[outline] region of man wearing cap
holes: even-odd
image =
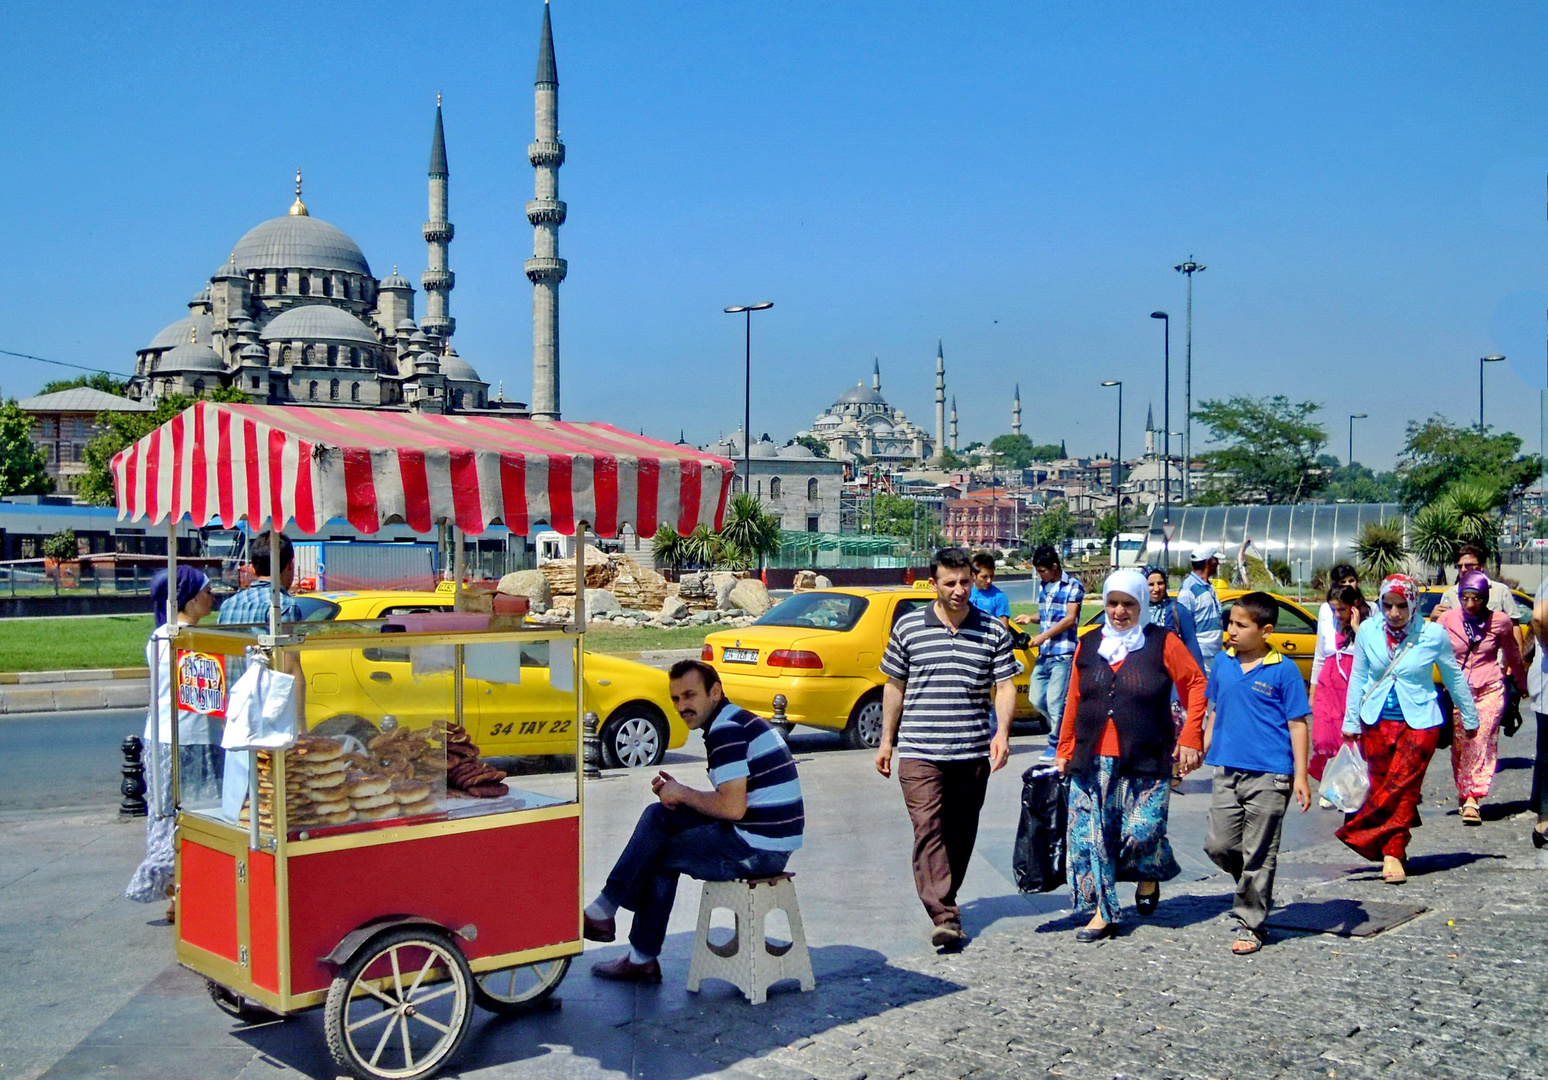
[[[1206,674],[1210,671],[1214,658],[1221,648],[1222,634],[1221,608],[1210,580],[1218,573],[1220,552],[1216,544],[1202,543],[1193,548],[1190,554],[1191,572],[1180,587],[1177,599],[1193,615],[1199,648]]]

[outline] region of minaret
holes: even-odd
[[[874,358],[873,365],[873,389],[879,393],[881,389],[881,379],[879,367],[879,356]]]
[[[950,405],[949,428],[949,441],[950,449],[955,453],[958,448],[958,417],[954,394]]]
[[[1021,400],[1019,394],[1019,383],[1017,383],[1014,392],[1012,412],[1012,431],[1013,435],[1019,436],[1022,430],[1021,411]]]
[[[946,446],[945,407],[945,380],[943,350],[942,341],[938,339],[935,394],[935,410],[936,414],[935,433],[935,457],[938,461]]]
[[[1156,457],[1155,438],[1156,432],[1154,428],[1153,417],[1153,405],[1147,405],[1147,418],[1145,428],[1145,458],[1152,458]]]
[[[448,267],[449,245],[455,229],[448,219],[448,183],[449,177],[442,119],[441,98],[438,94],[429,170],[429,220],[423,226],[422,234],[428,246],[428,267],[421,280],[425,295],[425,313],[420,325],[426,333],[447,342],[454,332],[455,322],[449,315],[449,293],[454,285],[454,276]]]
[[[565,149],[558,136],[557,103],[558,83],[548,4],[546,0],[535,83],[535,140],[528,148],[528,158],[535,171],[534,199],[526,205],[527,218],[534,227],[534,254],[525,264],[525,273],[533,285],[533,389],[530,414],[534,419],[560,419],[560,396],[558,287],[567,275],[567,262],[558,256],[557,231],[566,218],[566,204],[558,199],[557,173],[565,158]]]

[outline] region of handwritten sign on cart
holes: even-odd
[[[221,719],[225,717],[227,688],[225,656],[178,649],[176,675],[177,704],[179,711],[194,712]]]

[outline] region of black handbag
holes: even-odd
[[[1437,692],[1437,701],[1443,717],[1443,722],[1438,730],[1437,750],[1449,748],[1453,744],[1454,732],[1454,703],[1449,691],[1442,685]]]
[[[1507,675],[1504,682],[1506,699],[1502,715],[1502,729],[1507,736],[1515,736],[1523,724],[1523,718],[1521,710],[1521,694],[1516,682]]]
[[[1013,876],[1018,889],[1023,892],[1048,892],[1066,884],[1066,833],[1068,825],[1068,782],[1058,774],[1056,769],[1046,765],[1035,765],[1024,772],[1020,816],[1013,854]]]

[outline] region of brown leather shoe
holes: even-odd
[[[644,964],[633,964],[627,954],[613,961],[595,964],[591,970],[593,976],[614,981],[648,983],[660,983],[662,978],[659,963],[655,958]]]
[[[594,919],[583,913],[583,937],[587,940],[604,943],[612,943],[616,938],[616,926],[614,917],[601,920]]]
[[[967,941],[966,936],[959,926],[948,924],[941,924],[936,926],[932,932],[931,939],[932,946],[944,949],[959,948]]]

